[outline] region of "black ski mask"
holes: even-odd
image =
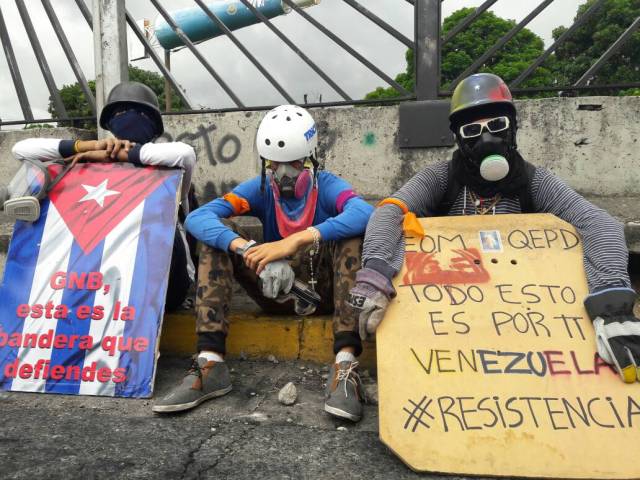
[[[483,197],[492,197],[499,193],[505,196],[513,196],[523,187],[527,180],[524,168],[524,161],[517,151],[517,147],[515,139],[515,119],[510,117],[510,125],[508,129],[500,132],[492,133],[485,129],[479,137],[463,139],[456,130],[456,139],[459,149],[454,152],[453,161],[454,175],[461,184],[467,186],[477,194]],[[459,122],[457,128],[461,125],[475,121],[483,117],[476,114],[472,117],[468,117]],[[502,112],[497,115],[487,115],[483,118],[504,115]]]
[[[114,116],[109,122],[109,128],[115,137],[121,139],[126,139],[140,144],[144,144],[153,141],[156,136],[156,129],[151,119],[142,112],[132,109],[128,109]]]

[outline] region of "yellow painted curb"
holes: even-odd
[[[281,360],[291,360],[298,359],[330,364],[335,359],[332,348],[333,342],[332,320],[330,316],[305,317],[289,316],[278,316],[250,313],[242,313],[230,315],[230,331],[227,340],[227,355],[233,358],[243,353],[249,358],[267,358],[270,354]],[[159,348],[164,355],[188,355],[194,353],[196,344],[195,317],[193,311],[165,314]],[[358,359],[364,368],[374,369],[376,361],[375,352],[375,343],[365,342],[363,354]]]

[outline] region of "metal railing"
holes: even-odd
[[[440,64],[442,49],[459,35],[473,26],[498,0],[486,0],[443,36],[441,16],[442,0],[405,0],[399,4],[394,0],[388,0],[414,16],[414,36],[409,38],[356,0],[341,0],[367,22],[371,22],[390,40],[414,50],[415,66],[415,91],[410,91],[333,31],[330,25],[323,24],[304,8],[311,0],[281,0],[283,10],[294,15],[309,28],[320,32],[327,41],[337,46],[393,90],[397,97],[387,100],[358,100],[347,94],[340,78],[331,77],[319,61],[314,61],[288,36],[283,32],[261,8],[265,0],[229,0],[235,9],[245,8],[252,17],[251,21],[270,31],[323,81],[331,88],[340,100],[308,104],[314,106],[351,105],[436,99],[449,96],[453,88],[465,77],[480,70],[555,0],[543,0],[486,51],[465,68],[443,88]],[[0,126],[36,123],[63,122],[67,124],[94,119],[100,108],[87,80],[93,72],[83,72],[66,35],[49,0],[41,0],[44,10],[93,116],[72,117],[68,115],[42,45],[35,30],[25,0],[14,1],[48,91],[55,114],[51,118],[35,119],[5,21],[0,3],[0,38],[23,118],[14,120],[0,119]],[[585,12],[509,84],[516,96],[540,93],[611,91],[640,87],[640,82],[617,82],[601,85],[592,82],[602,67],[615,56],[640,28],[640,18],[630,19],[628,28],[601,54],[577,80],[564,85],[555,84],[533,87],[521,87],[554,53],[598,12],[606,7],[607,0],[595,0]],[[271,106],[247,104],[201,50],[197,42],[188,36],[179,20],[174,19],[160,0],[148,0],[183,46],[206,71],[234,104],[232,108],[216,108],[215,104],[199,110],[175,77],[182,72],[172,72],[167,64],[167,53],[163,58],[144,30],[136,22],[127,10],[124,20],[166,82],[167,90],[179,97],[184,108],[179,113],[263,109]],[[278,76],[261,62],[239,38],[232,27],[201,0],[194,0],[194,5],[244,56],[279,94],[284,102],[303,104],[304,100],[295,96],[276,80]],[[83,0],[74,0],[80,13],[93,29],[92,13]]]

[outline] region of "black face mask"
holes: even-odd
[[[517,151],[515,141],[515,132],[510,129],[503,132],[493,133],[485,132],[479,137],[468,139],[457,138],[459,149],[454,153],[453,164],[455,176],[460,183],[470,188],[477,194],[484,197],[492,197],[499,193],[507,196],[511,196],[520,191],[526,179],[524,168],[524,161]],[[493,155],[504,157],[508,163],[508,174],[503,178],[496,181],[486,180],[481,174],[481,166],[484,160]]]
[[[479,168],[484,159],[492,155],[500,155],[508,160],[511,153],[510,143],[508,139],[498,134],[493,134],[489,132],[484,132],[480,137],[467,140],[463,139],[460,144],[461,150],[470,161]]]
[[[141,144],[151,142],[155,137],[155,126],[148,116],[133,109],[129,109],[115,116],[110,120],[109,125],[110,130],[116,138],[129,140]]]

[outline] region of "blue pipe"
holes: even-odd
[[[193,43],[199,42],[222,35],[223,31],[215,24],[199,6],[169,12],[172,18]],[[227,0],[208,4],[208,9],[216,15],[231,31],[261,22],[243,3],[237,0]],[[158,16],[155,22],[155,34],[161,46],[167,51],[184,45],[180,39],[162,17]],[[254,4],[258,4],[257,9],[269,19],[287,13],[291,9],[284,6],[282,0],[257,0]]]

